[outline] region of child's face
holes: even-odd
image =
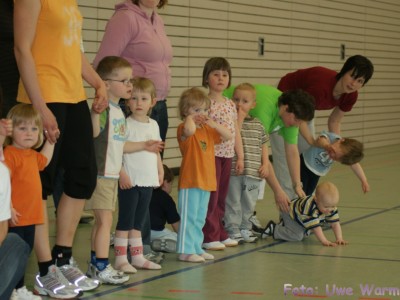
[[[12,137],[12,145],[17,148],[23,149],[27,149],[31,148],[37,144],[39,137],[39,127],[32,121],[27,121],[21,123],[13,128]]]
[[[132,89],[132,69],[127,67],[128,68],[120,68],[114,71],[114,74],[105,80],[106,84],[107,91],[109,99],[110,100],[118,104],[119,99],[123,98],[124,99],[128,99],[131,97]]]
[[[233,99],[232,99],[236,105],[237,111],[241,110],[247,115],[251,109],[252,109],[256,106],[256,102],[254,98],[254,93],[248,90],[243,90],[239,89],[234,92]]]
[[[188,115],[192,115],[193,117],[197,116],[201,116],[208,117],[209,111],[209,107],[208,107],[206,102],[202,102],[201,104],[195,105],[189,108],[188,113]]]
[[[327,151],[330,158],[335,161],[340,161],[341,159],[345,154],[345,150],[342,145],[343,139],[339,139],[332,143]]]
[[[218,70],[214,70],[213,72],[212,70],[208,76],[208,85],[210,90],[216,92],[221,93],[228,87],[229,81],[229,75],[228,71]]]
[[[131,97],[127,102],[127,104],[134,117],[139,118],[143,118],[147,117],[149,111],[155,104],[156,103],[156,99],[151,97],[151,93],[138,90],[134,90]]]
[[[319,211],[326,215],[330,215],[336,208],[337,202],[331,199],[322,199],[316,198],[315,201]]]

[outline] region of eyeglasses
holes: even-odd
[[[122,83],[126,86],[128,86],[132,84],[133,83],[133,79],[116,80],[114,80],[116,79],[103,79],[105,80],[118,82]]]

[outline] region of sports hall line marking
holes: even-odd
[[[262,251],[262,250],[276,246],[288,242],[280,240],[281,241],[275,241],[269,244],[257,247],[250,249],[231,255],[211,261],[177,270],[145,279],[139,281],[124,285],[120,286],[104,291],[92,294],[86,297],[82,297],[79,299],[85,300],[92,299],[96,299],[100,297],[120,291],[128,289],[139,285],[174,275],[193,270],[199,268],[203,268],[209,265],[218,263],[245,255],[254,252],[258,251],[268,253],[267,251]],[[400,208],[400,205],[389,208],[380,211],[368,214],[342,223],[341,222],[341,226],[349,224],[372,217],[381,214],[385,213],[392,210]],[[326,228],[325,230],[330,229]],[[296,253],[293,254],[296,255]]]

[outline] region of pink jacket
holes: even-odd
[[[152,15],[153,21],[138,6],[128,0],[122,3],[116,4],[114,14],[109,21],[106,27],[104,36],[97,54],[93,63],[95,68],[100,60],[106,56],[120,56],[126,59],[131,63],[133,70],[133,76],[138,76],[147,78],[152,80],[156,87],[157,97],[158,100],[166,99],[170,88],[171,75],[170,66],[172,59],[172,46],[165,32],[163,20],[155,11]]]

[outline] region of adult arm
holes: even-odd
[[[289,212],[289,207],[290,203],[289,198],[283,190],[278,181],[275,175],[275,173],[272,164],[269,164],[269,167],[268,176],[265,178],[267,182],[274,194],[275,201],[280,211],[285,212]]]
[[[107,108],[108,104],[106,87],[104,82],[90,64],[87,59],[83,52],[81,52],[82,70],[82,76],[85,81],[91,86],[95,89],[95,97],[92,106],[92,108],[95,112],[100,113]]]
[[[341,126],[341,122],[344,116],[345,112],[340,109],[339,107],[335,107],[331,113],[328,119],[328,127],[329,131],[337,134],[340,135]]]
[[[300,176],[300,158],[297,146],[297,144],[289,144],[285,141],[285,146],[286,158],[290,175],[291,176],[292,184],[296,194],[300,197],[304,197],[306,196],[304,190],[303,192]]]
[[[41,116],[46,137],[51,143],[55,143],[59,135],[57,120],[46,104],[42,96],[40,88],[35,64],[31,49],[35,38],[38,18],[41,10],[41,4],[40,0],[14,0],[14,51],[21,79],[32,104]],[[43,45],[43,47],[47,47],[50,45]]]
[[[8,230],[8,220],[3,220],[5,221],[0,221],[0,247],[5,238],[7,234]]]
[[[370,187],[366,176],[361,165],[358,163],[351,165],[350,167],[361,182],[363,192],[366,193],[370,191]]]

